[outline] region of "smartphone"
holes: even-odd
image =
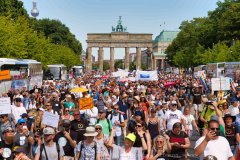
[[[212,101],[208,101],[207,100],[206,105],[212,105],[213,102]]]
[[[24,124],[23,129],[27,129],[27,126],[25,125]]]

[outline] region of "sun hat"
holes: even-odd
[[[90,136],[94,137],[95,136],[98,134],[95,130],[95,128],[91,126],[90,126],[86,128],[86,133],[83,135],[87,137]]]
[[[54,129],[50,127],[47,127],[43,129],[43,134],[46,135],[51,135],[55,134],[55,133]]]
[[[135,98],[139,103],[140,101],[140,97],[138,96],[134,96],[134,100]]]
[[[97,126],[101,126],[99,127],[103,128],[102,125],[103,124],[98,123],[94,126],[96,127]]]
[[[29,117],[27,113],[24,113],[20,116],[23,118],[28,118]]]
[[[125,98],[129,96],[127,94],[123,94],[122,97],[123,100]]]
[[[125,138],[126,139],[128,139],[134,143],[136,139],[136,137],[133,133],[129,133]]]
[[[236,116],[232,116],[231,114],[225,114],[224,119],[225,122],[226,118],[231,117],[233,122],[236,120]]]

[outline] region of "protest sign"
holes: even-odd
[[[10,114],[11,112],[11,106],[10,97],[3,97],[5,98],[0,98],[0,114]]]
[[[93,98],[80,98],[79,101],[79,109],[82,110],[89,109],[93,108],[94,105]]]
[[[136,78],[135,76],[136,80],[147,81],[157,81],[158,79],[157,71],[137,71],[136,74]]]
[[[11,79],[10,70],[4,70],[0,71],[0,80],[6,80]]]
[[[42,122],[43,124],[49,126],[54,127],[58,127],[59,117],[59,115],[58,114],[54,114],[49,112],[44,112],[44,114]]]
[[[230,90],[230,78],[228,77],[223,77],[219,78],[213,78],[211,79],[211,83],[212,91],[217,91],[224,90],[222,91],[226,90]]]

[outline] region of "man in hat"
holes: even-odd
[[[2,157],[5,156],[3,152],[4,152],[4,148],[9,148],[7,149],[12,150],[13,146],[14,137],[14,133],[15,133],[13,129],[14,128],[8,127],[4,129],[2,133],[2,136],[0,140],[0,159],[2,159],[6,158],[6,160],[10,160],[13,159],[13,155],[12,153],[8,156],[10,157]]]
[[[12,113],[13,117],[13,119],[16,125],[18,119],[20,119],[22,114],[25,113],[27,113],[26,109],[22,106],[22,99],[18,97],[14,99],[16,100],[15,101],[14,105],[11,106]]]
[[[228,109],[229,113],[233,116],[237,116],[235,115],[239,114],[239,102],[235,97],[231,99],[231,104]]]
[[[16,132],[14,140],[14,145],[17,146],[22,146],[25,150],[27,155],[30,155],[30,149],[34,142],[34,138],[33,140],[34,134],[30,131],[29,131],[27,127],[26,120],[22,118],[21,118],[17,121],[16,128]]]
[[[220,135],[220,125],[218,120],[216,119],[211,119],[208,123],[207,133],[206,135],[201,137],[196,141],[195,148],[195,154],[196,156],[200,156],[200,159],[203,160],[204,158],[205,157],[209,155],[215,156],[217,159],[222,160],[233,160],[235,159],[232,152],[229,144],[226,138],[218,135]]]
[[[64,158],[64,154],[63,147],[53,141],[54,139],[55,133],[54,129],[50,127],[45,127],[43,131],[44,137],[44,143],[37,147],[36,152],[36,154],[34,160],[63,160]]]
[[[54,142],[58,143],[61,147],[63,147],[65,155],[64,157],[67,159],[74,159],[74,148],[76,147],[77,139],[77,133],[75,132],[70,130],[70,120],[66,119],[63,119],[61,127],[62,127],[62,131],[57,133],[54,138]]]
[[[235,122],[236,118],[235,116],[231,116],[231,114],[226,114],[224,117],[225,128],[225,132],[226,138],[228,141],[230,145],[232,153],[235,154],[236,152],[237,144],[239,144],[239,133],[236,126],[233,123]]]

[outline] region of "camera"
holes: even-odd
[[[208,101],[207,100],[206,105],[212,105],[214,103],[212,101]]]

